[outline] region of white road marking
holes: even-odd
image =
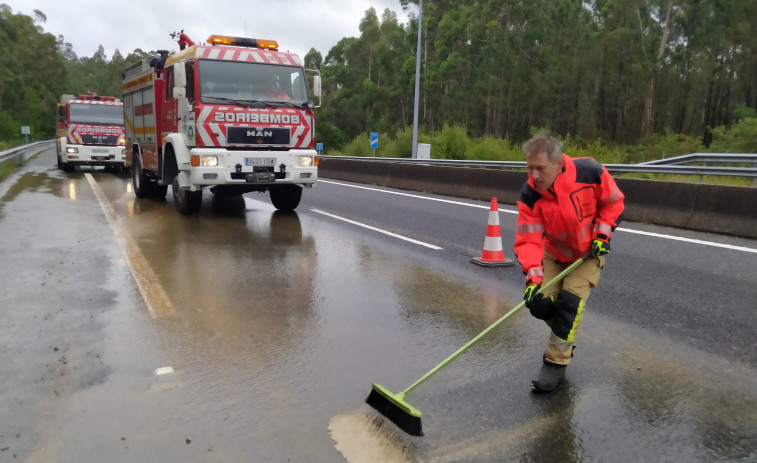
[[[132,275],[153,318],[164,318],[175,316],[175,309],[155,274],[139,248],[127,234],[123,233],[118,225],[119,220],[117,215],[104,193],[90,173],[85,173],[86,178],[94,192],[130,269]]]
[[[384,193],[416,198],[421,199],[457,205],[461,205],[471,207],[490,210],[490,205],[480,205],[451,200],[430,197],[386,190],[375,188],[353,185],[343,183],[318,179],[318,182],[328,183],[343,186],[354,188],[362,189]],[[512,210],[499,208],[499,211],[509,213],[517,214],[518,210]]]
[[[174,369],[172,367],[168,366],[169,367],[162,367],[155,369],[154,373],[157,376],[174,373]]]
[[[679,241],[716,247],[739,251],[753,253],[757,254],[757,249],[746,247],[713,242],[676,236],[643,231],[618,227],[615,231],[621,231],[630,233],[650,236]]]
[[[403,240],[436,250],[441,250],[442,248],[437,246],[416,240],[378,228],[329,213],[316,209],[311,209],[311,211],[336,219],[374,231]]]
[[[737,251],[753,253],[757,254],[757,249],[714,242],[687,238],[664,234],[636,230],[623,227],[618,227],[616,231],[638,234],[679,241],[733,250]],[[320,179],[320,182],[360,189],[421,199],[483,209],[490,209],[490,206],[472,204],[459,201],[448,200],[413,194],[385,190],[377,188],[367,187]],[[517,210],[499,208],[499,212],[518,214]]]

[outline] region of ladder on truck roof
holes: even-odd
[[[150,72],[152,68],[156,67],[161,70],[169,52],[166,50],[158,50],[158,54],[154,56],[142,59],[142,60],[126,68],[122,74],[122,79],[124,82],[140,76]]]

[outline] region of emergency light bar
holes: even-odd
[[[214,45],[228,45],[261,48],[277,51],[278,49],[278,43],[273,40],[257,39],[241,37],[223,36],[214,34],[208,37],[207,42]]]
[[[75,94],[75,97],[80,100],[86,100],[107,101],[118,101],[116,97],[108,96],[100,96],[93,92],[88,93],[90,94]]]

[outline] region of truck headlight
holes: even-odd
[[[78,148],[74,147],[67,147],[66,150],[67,153],[78,153]]]
[[[204,167],[214,167],[218,166],[218,157],[216,156],[208,155],[204,155],[202,156],[201,157],[201,166]]]
[[[313,157],[311,156],[298,156],[298,163],[299,167],[311,167],[313,164]]]

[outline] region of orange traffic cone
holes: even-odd
[[[515,261],[505,258],[503,250],[498,213],[498,204],[495,196],[491,202],[488,225],[483,249],[481,257],[470,258],[472,262],[478,265],[489,267],[500,266],[513,266]]]

